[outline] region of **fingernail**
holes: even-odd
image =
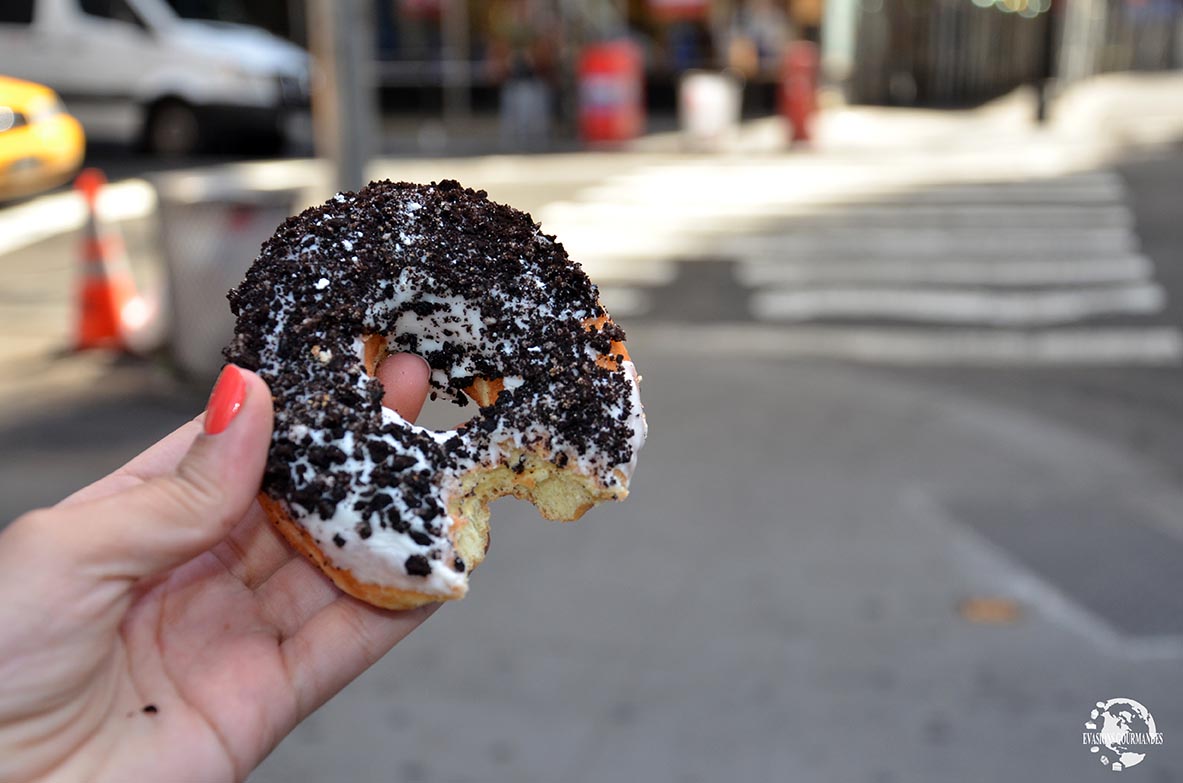
[[[222,371],[211,393],[206,409],[204,424],[205,433],[213,435],[223,432],[238,413],[245,398],[246,384],[241,370],[233,365],[226,365]]]

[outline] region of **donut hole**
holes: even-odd
[[[433,391],[427,397],[415,422],[420,426],[438,432],[450,431],[458,429],[475,418],[477,407],[473,404],[461,406],[440,397]],[[364,348],[364,367],[367,374],[382,384],[382,380],[377,371],[380,364],[390,355],[386,339],[379,335],[369,335],[363,338]],[[496,391],[491,391],[491,399],[496,399]],[[491,390],[481,389],[485,394],[489,394]]]
[[[456,430],[474,419],[478,410],[476,405],[470,402],[467,406],[461,407],[450,401],[430,393],[416,421],[418,425],[437,432]]]
[[[469,400],[467,405],[462,406],[434,395],[429,395],[417,424],[438,432],[455,430],[470,423],[476,418],[478,408],[494,404],[504,387],[502,379],[489,380],[477,377],[471,386],[464,390]]]

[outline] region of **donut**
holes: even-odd
[[[258,373],[271,387],[276,421],[259,499],[268,517],[292,547],[312,560],[346,593],[380,607],[402,609],[465,596],[470,575],[488,551],[489,502],[509,494],[533,503],[545,519],[573,521],[597,503],[623,499],[648,430],[638,392],[639,376],[624,344],[625,336],[599,303],[598,290],[554,236],[546,235],[528,214],[489,200],[486,194],[447,180],[426,185],[380,181],[287,219],[265,244],[240,285],[228,295],[237,326],[224,358]],[[374,374],[383,357],[400,352],[416,353],[428,362],[433,396],[478,408],[474,416],[457,430],[436,432],[410,423],[382,405],[383,387]]]

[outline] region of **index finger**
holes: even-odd
[[[376,375],[384,387],[383,405],[394,410],[407,421],[413,422],[419,415],[429,390],[430,369],[426,361],[417,355],[406,353],[400,353],[385,358],[378,366]]]

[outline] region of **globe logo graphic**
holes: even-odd
[[[1092,753],[1097,754],[1099,762],[1114,771],[1121,771],[1137,765],[1145,759],[1147,751],[1152,745],[1162,745],[1162,734],[1158,733],[1154,718],[1145,706],[1133,699],[1117,698],[1102,702],[1098,701],[1091,711],[1089,720],[1085,722],[1084,744],[1089,745]]]

